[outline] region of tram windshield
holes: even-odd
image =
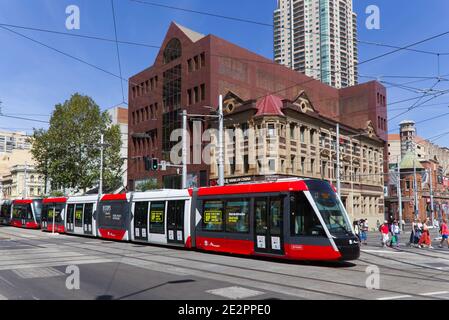
[[[33,216],[31,206],[31,204],[15,204],[13,208],[13,219],[20,219],[33,220]]]
[[[317,207],[321,214],[331,234],[343,234],[352,233],[351,226],[346,216],[344,209],[335,192],[327,182],[318,180],[309,180],[305,181]]]

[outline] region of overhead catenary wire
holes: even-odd
[[[91,66],[95,67],[95,68],[112,75],[119,78],[122,80],[124,79],[120,76],[114,75],[114,74],[102,68],[100,68],[96,66],[71,55],[68,55],[72,58],[76,58],[75,59],[81,62],[86,63]],[[278,92],[284,91],[296,86],[299,86],[308,82],[310,81],[305,81],[307,82],[296,83],[292,86],[291,87],[287,87],[277,91]],[[19,33],[16,33],[27,38],[42,45],[48,46],[36,40]],[[410,47],[419,43],[422,43],[422,41],[428,41],[425,39],[418,42],[417,42],[408,46],[407,47]],[[407,48],[406,47],[402,47],[397,49],[400,51],[400,50],[404,50]],[[57,52],[65,54],[59,50],[54,48],[51,49],[58,51]],[[14,31],[4,27],[7,30],[15,33]],[[438,36],[441,36],[441,34],[430,38],[432,39]],[[344,72],[340,70],[336,71],[331,71],[334,72]],[[233,58],[238,59],[237,57],[233,57]],[[313,79],[309,80],[313,82]],[[410,99],[412,100],[416,98],[414,98]],[[117,39],[116,41],[116,45],[117,43]],[[127,81],[126,79],[123,80]],[[379,56],[380,57],[384,55]],[[157,47],[159,46],[154,46]]]
[[[125,96],[123,82],[122,69],[121,62],[119,45],[118,40],[117,29],[115,11],[114,4],[114,0],[111,0],[111,4],[113,20],[114,30],[116,49],[118,62],[118,66],[120,79],[121,90],[122,96],[122,101],[125,102]]]
[[[9,31],[13,32],[39,44],[43,45],[58,52],[76,60],[113,76],[125,81],[130,81],[124,78],[119,75],[114,74],[109,71],[94,65],[86,61],[69,54],[65,53],[60,50],[45,44],[32,38],[22,34],[9,29],[5,27],[0,24],[0,26]],[[306,83],[310,81],[303,83],[296,83],[292,87],[288,87],[273,93],[281,92]],[[251,60],[259,63],[268,63],[276,65],[280,65],[273,61],[267,61]],[[238,57],[227,56],[223,55],[217,55],[217,56],[236,59],[242,59]],[[340,73],[344,71],[339,70],[329,71],[332,73]],[[359,75],[362,77],[366,77],[375,79],[378,77],[372,76],[367,76]],[[70,35],[68,34],[59,32],[55,32],[59,34]],[[149,46],[155,48],[160,48],[160,46]],[[117,42],[111,39],[107,39],[108,41]],[[95,39],[100,39],[97,37],[88,37]],[[311,81],[318,81],[312,78],[311,77]],[[142,84],[134,84],[133,85],[139,86]],[[45,30],[46,32],[50,32],[49,30]],[[390,76],[393,77],[400,77],[398,76]],[[75,36],[80,36],[79,34]],[[252,59],[245,59],[250,60]],[[101,39],[104,40],[106,39]]]

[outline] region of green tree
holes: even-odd
[[[151,179],[140,183],[136,184],[135,188],[136,190],[141,192],[153,190],[158,189],[160,189],[160,187],[157,181],[152,179]]]
[[[100,173],[100,137],[103,133],[106,146],[104,150],[104,190],[111,190],[120,186],[121,182],[121,168],[124,160],[120,158],[121,139],[119,126],[113,125],[107,112],[101,112],[99,107],[90,97],[81,95],[77,93],[62,104],[56,105],[50,121],[49,130],[34,130],[32,154],[36,162],[38,171],[50,179],[53,189],[66,188],[71,188],[84,191],[98,185]]]

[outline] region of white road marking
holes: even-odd
[[[399,296],[395,296],[389,297],[378,298],[375,300],[392,300],[406,298],[410,298],[413,296],[407,295],[403,295]]]
[[[0,276],[0,280],[1,280],[6,283],[12,287],[16,288],[16,286],[12,283],[6,279],[4,277]]]
[[[395,251],[379,250],[361,250],[362,252],[373,253],[386,253],[390,254],[392,253],[396,254],[405,253],[407,252]]]
[[[448,294],[449,292],[449,291],[441,291],[437,292],[433,292],[423,293],[419,295],[428,296],[439,295]]]
[[[0,294],[0,300],[8,300],[8,298]]]
[[[227,298],[236,300],[237,299],[244,299],[264,294],[263,292],[252,290],[246,288],[234,286],[235,287],[229,287],[211,290],[205,291],[208,293],[215,295],[221,296]]]
[[[16,275],[23,279],[44,278],[56,277],[64,275],[65,274],[53,268],[49,267],[44,267],[42,268],[27,268],[12,270]]]

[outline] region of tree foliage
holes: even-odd
[[[104,149],[104,169],[103,173],[104,185],[104,190],[110,190],[120,186],[123,161],[120,156],[121,140],[120,126],[111,124],[111,120],[107,112],[101,112],[99,107],[90,97],[81,95],[77,93],[62,104],[56,105],[50,121],[49,130],[35,130],[33,136],[33,146],[31,152],[36,162],[39,173],[46,175],[51,181],[52,189],[68,188],[84,191],[98,185],[100,173],[100,136],[104,133],[104,141],[106,145]]]

